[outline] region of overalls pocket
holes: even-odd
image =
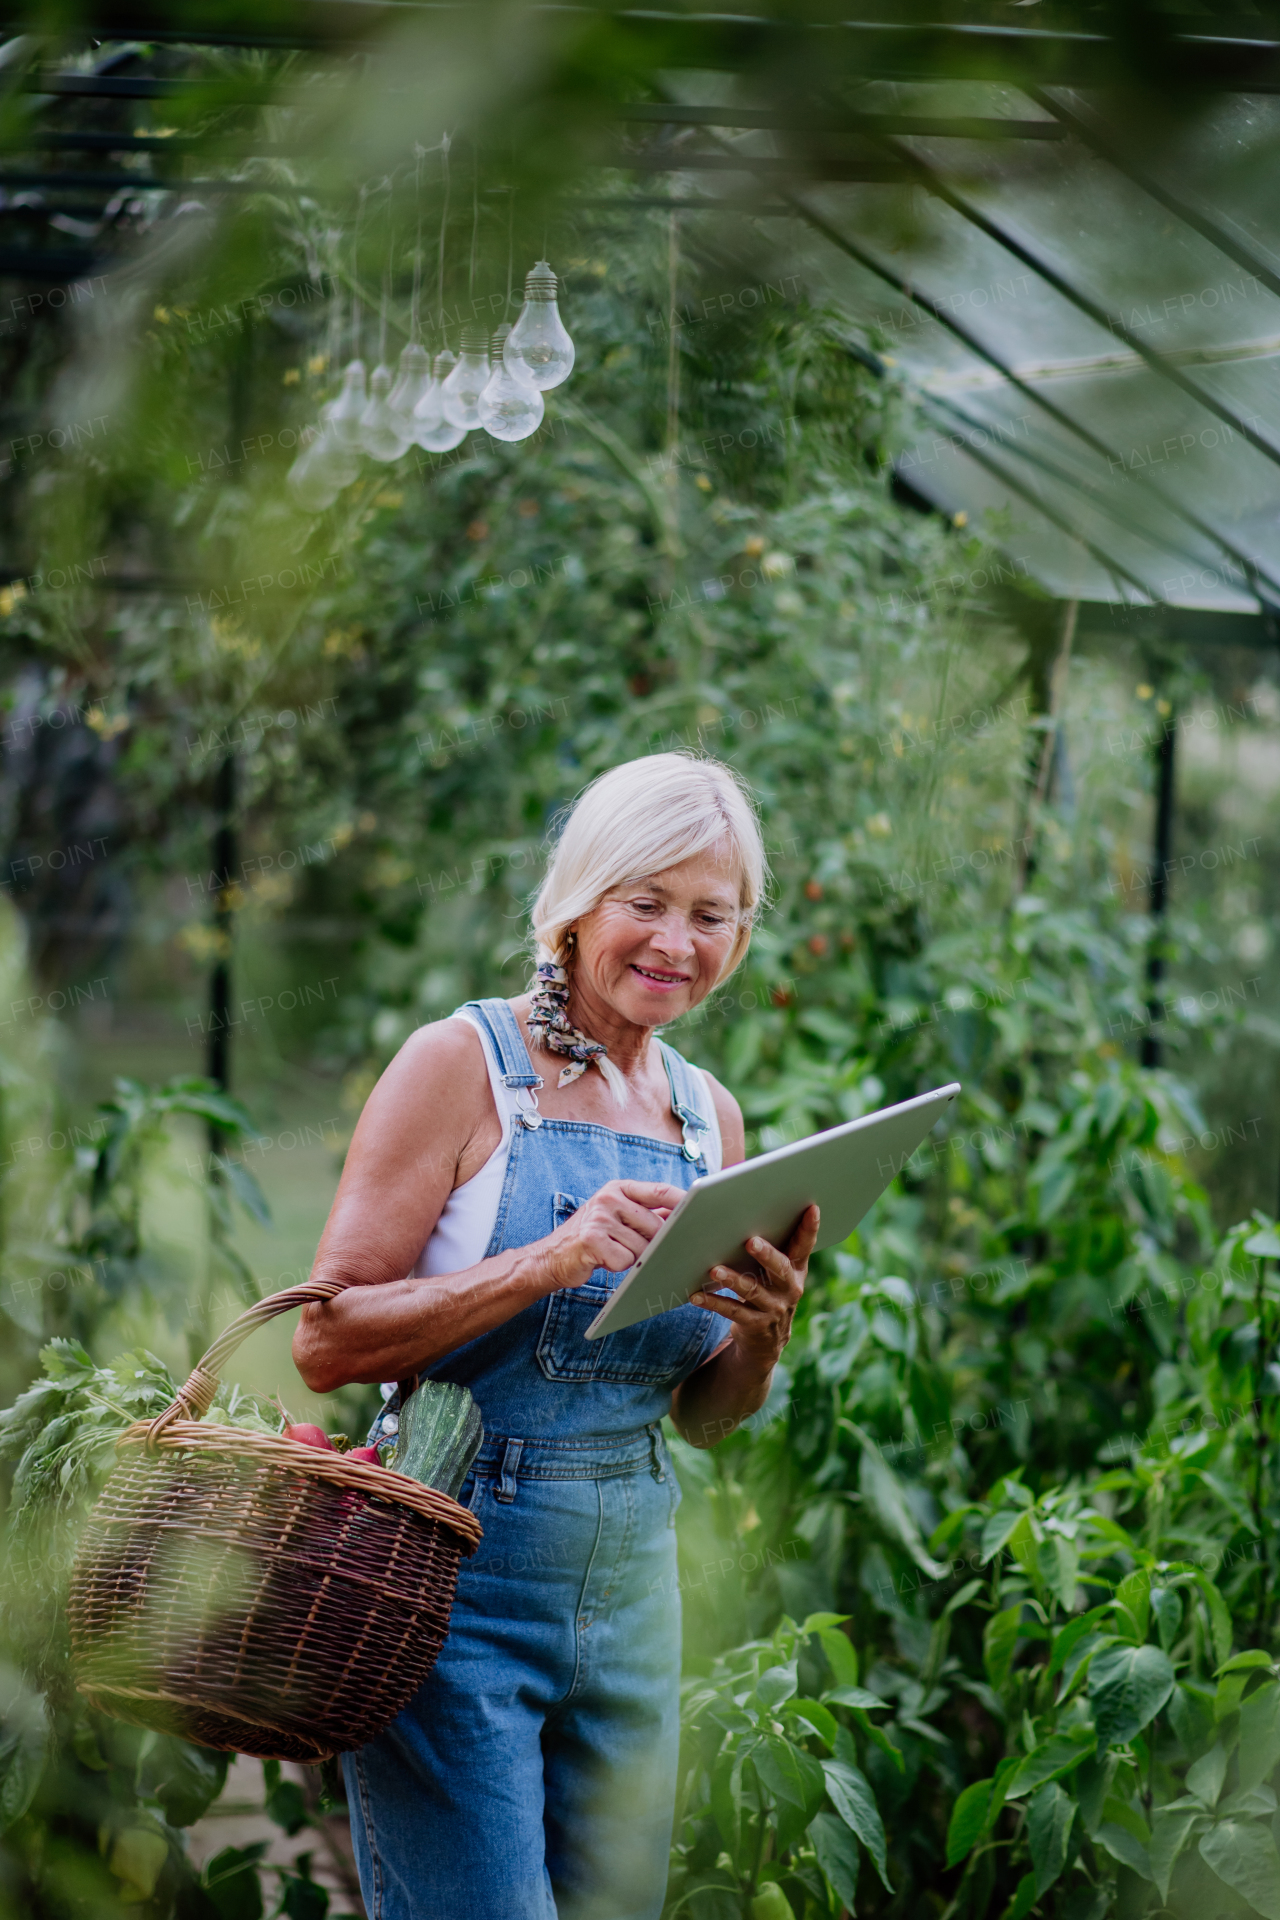
[[[548,1379],[568,1382],[581,1381],[674,1386],[692,1370],[704,1342],[708,1315],[702,1310],[685,1305],[595,1342],[584,1339],[586,1330],[625,1276],[600,1268],[580,1287],[560,1290],[550,1297],[537,1350],[539,1366]],[[552,1200],[552,1230],[563,1224],[582,1202],[577,1198],[557,1191]]]

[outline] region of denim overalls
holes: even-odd
[[[680,1494],[659,1429],[674,1387],[711,1355],[729,1332],[722,1318],[688,1305],[591,1344],[582,1335],[621,1277],[599,1268],[584,1285],[552,1294],[450,1354],[427,1372],[468,1386],[483,1413],[486,1441],[460,1497],[480,1519],[485,1535],[475,1559],[463,1560],[449,1634],[434,1672],[392,1726],[344,1761],[361,1888],[372,1920],[658,1920],[665,1890],[677,1761],[680,1622],[673,1521]],[[702,1137],[714,1124],[701,1085],[681,1056],[659,1041],[684,1145],[537,1114],[535,1091],[541,1085],[508,1002],[471,1002],[519,1109],[488,1257],[544,1237],[609,1180],[627,1178],[689,1187],[705,1168]]]

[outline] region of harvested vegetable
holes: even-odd
[[[423,1380],[400,1409],[396,1451],[391,1464],[395,1470],[455,1498],[483,1442],[484,1432],[478,1408],[467,1390],[454,1383]]]
[[[332,1441],[320,1426],[308,1423],[293,1423],[284,1428],[284,1437],[304,1445],[325,1450],[334,1450]]]
[[[347,1453],[346,1458],[368,1464],[381,1465],[381,1459],[378,1449],[372,1445],[363,1447],[353,1448]]]

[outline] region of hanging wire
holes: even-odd
[[[515,188],[508,186],[508,239],[505,313],[509,316],[512,300],[513,254],[513,235]]]
[[[368,188],[361,186],[352,242],[352,359],[358,359],[360,355],[361,307],[359,293],[358,245]]]
[[[473,217],[470,252],[468,294],[473,306],[474,318],[474,287],[477,258],[479,219],[478,179],[479,175],[478,148],[474,150],[473,173]]]
[[[422,250],[421,170],[425,150],[415,142],[414,150],[415,156],[414,183],[416,219],[416,235],[413,265],[410,326],[410,341],[416,345],[421,343],[420,307]]]
[[[446,131],[441,141],[443,185],[443,195],[438,254],[438,276],[439,320],[442,348],[444,344],[445,311],[444,300],[445,274],[445,250],[450,197],[450,170],[449,165],[450,137]]]

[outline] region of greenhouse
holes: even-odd
[[[80,1],[11,9],[0,46],[0,891],[0,1920],[907,1920],[1280,1918],[1280,1100],[1280,670],[1280,19],[1131,4],[713,11],[426,0]]]

